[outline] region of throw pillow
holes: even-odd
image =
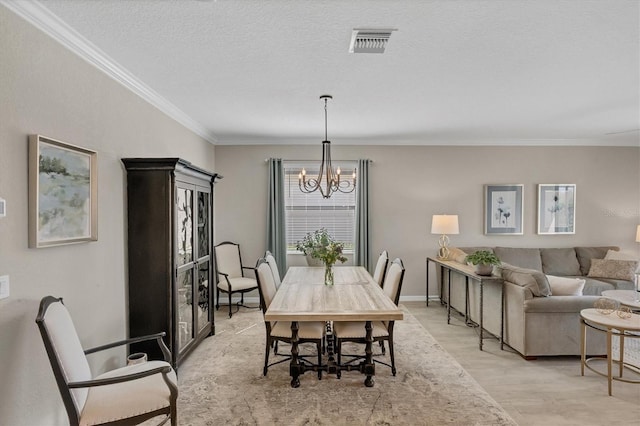
[[[593,277],[615,279],[625,280],[630,281],[634,281],[634,274],[637,266],[637,262],[632,260],[599,259],[592,259],[588,277]]]
[[[586,280],[578,278],[559,277],[551,275],[546,275],[550,286],[552,296],[582,296]]]
[[[608,250],[619,250],[619,248],[615,246],[606,246],[604,247],[575,247],[576,254],[580,265],[581,275],[587,275],[590,269],[591,263],[591,259],[595,258],[598,259],[603,259],[605,256]]]
[[[614,250],[608,250],[604,258],[604,259],[611,260],[629,260],[638,261],[638,257],[632,254],[622,252]]]
[[[449,260],[457,262],[462,264],[466,264],[466,259],[467,253],[466,253],[460,249],[455,247],[449,249],[449,254],[447,260]]]
[[[542,272],[530,269],[517,267],[506,263],[501,263],[502,277],[504,280],[529,289],[534,296],[541,297],[551,296],[551,292],[547,278]]]

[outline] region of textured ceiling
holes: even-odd
[[[362,0],[268,1],[252,0],[182,1],[46,0],[39,2],[130,73],[210,132],[216,144],[297,143],[319,143],[324,137],[323,104],[317,97],[328,92],[335,98],[329,102],[329,140],[341,144],[485,144],[639,145],[639,109],[640,17],[638,1],[621,0],[538,0],[380,1]],[[348,50],[352,29],[360,27],[396,27],[384,54],[349,54]]]

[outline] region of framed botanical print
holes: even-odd
[[[97,154],[93,151],[39,135],[32,135],[29,139],[29,247],[36,248],[91,241],[97,241]]]
[[[485,191],[484,196],[484,233],[487,235],[523,235],[523,191],[524,185],[520,184],[488,184],[484,186]]]
[[[575,216],[576,184],[538,184],[538,218],[537,233],[543,235],[566,234],[575,234]]]

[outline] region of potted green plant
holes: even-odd
[[[333,273],[332,266],[338,261],[343,263],[348,259],[343,255],[344,243],[337,242],[331,237],[324,227],[311,233],[306,234],[303,240],[297,242],[296,249],[304,253],[308,259],[317,259],[324,263],[325,269],[325,284],[329,285],[333,285]]]
[[[470,264],[475,266],[475,273],[479,275],[487,276],[492,275],[494,265],[499,265],[501,264],[500,260],[493,252],[485,250],[480,250],[466,256],[466,262]]]

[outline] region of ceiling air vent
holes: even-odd
[[[359,29],[357,28],[353,30],[349,50],[350,53],[384,53],[387,44],[392,32],[398,29],[383,28],[381,29]]]

